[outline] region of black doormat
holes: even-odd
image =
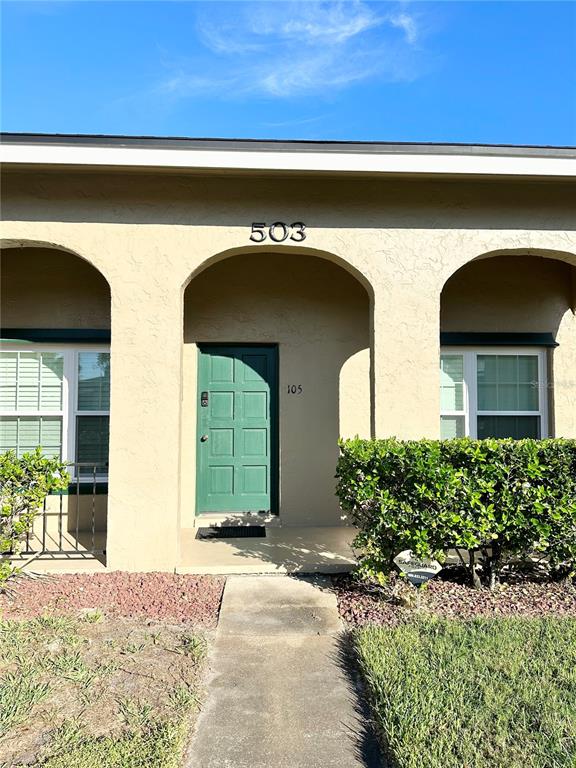
[[[265,526],[239,526],[225,526],[203,527],[197,529],[196,539],[226,539],[256,537],[266,537],[266,530]]]

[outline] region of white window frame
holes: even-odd
[[[76,464],[76,432],[77,416],[110,416],[110,411],[86,411],[78,410],[78,376],[79,356],[80,352],[105,352],[110,353],[110,345],[22,342],[12,342],[0,344],[0,352],[31,352],[35,353],[50,352],[63,354],[63,372],[62,405],[61,411],[34,411],[17,409],[13,411],[1,411],[0,415],[8,417],[39,416],[62,417],[62,439],[60,460]],[[70,473],[73,482],[91,482],[83,478],[78,478],[75,467]],[[96,480],[100,482],[107,481],[109,472],[101,472],[96,474]]]
[[[440,349],[441,356],[450,355],[462,355],[464,364],[463,397],[464,411],[455,411],[441,410],[440,416],[465,416],[465,435],[472,438],[477,439],[477,416],[540,416],[540,438],[545,440],[549,435],[549,425],[548,410],[549,406],[548,391],[548,376],[547,349],[540,347],[510,347],[506,346],[488,347],[459,347],[445,346]],[[525,355],[536,356],[538,360],[538,411],[479,411],[477,405],[478,401],[477,384],[477,355]]]

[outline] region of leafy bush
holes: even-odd
[[[373,441],[356,439],[342,442],[337,472],[337,492],[341,505],[360,529],[355,544],[361,550],[360,569],[364,574],[380,578],[390,570],[393,556],[408,548],[421,558],[433,557],[443,561],[448,549],[455,549],[469,569],[473,585],[480,586],[479,559],[483,577],[492,587],[504,563],[510,559],[524,559],[538,553],[558,576],[574,575],[576,571],[576,440],[474,440],[470,439],[403,441],[391,439]]]
[[[31,529],[36,515],[41,508],[46,497],[51,492],[65,489],[70,481],[66,469],[66,465],[58,459],[44,457],[39,447],[34,452],[25,454],[19,459],[13,450],[0,455],[0,584],[7,579],[14,570],[8,558],[20,552],[22,540]]]

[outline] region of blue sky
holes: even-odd
[[[346,140],[430,141],[576,145],[576,2],[363,2],[356,0],[341,2],[280,2],[220,2],[44,0],[5,0],[2,4],[2,129],[8,131]]]

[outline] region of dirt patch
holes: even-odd
[[[121,739],[160,723],[181,722],[196,709],[200,694],[200,676],[206,645],[205,636],[184,626],[141,619],[107,618],[98,613],[85,613],[81,618],[48,616],[24,621],[5,621],[0,626],[0,698],[9,701],[9,705],[0,716],[0,763],[7,766],[44,765],[45,759],[83,743],[95,743],[104,738]]]
[[[80,610],[97,609],[109,617],[146,618],[198,625],[207,628],[215,628],[225,579],[221,577],[150,573],[143,574],[119,572],[98,574],[74,574],[31,578],[24,576],[10,582],[10,594],[0,594],[0,617],[21,619],[40,616],[46,613],[53,615],[75,615]]]
[[[508,616],[521,617],[576,616],[576,585],[570,582],[562,583],[523,581],[498,585],[494,593],[487,589],[477,590],[447,577],[431,580],[424,588],[414,589],[393,575],[389,584],[382,588],[361,583],[349,575],[332,577],[341,618],[350,626],[357,627],[373,624],[394,627],[408,620],[417,613],[429,614],[447,618],[501,617]]]

